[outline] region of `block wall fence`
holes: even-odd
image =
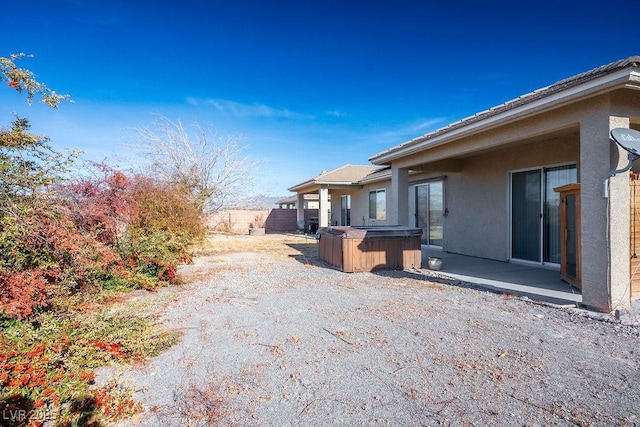
[[[248,234],[250,225],[260,219],[264,220],[264,225],[266,233],[295,232],[297,229],[297,209],[283,209],[276,208],[265,210],[227,210],[214,213],[210,215],[207,221],[207,225],[212,229],[216,231],[222,231],[240,234]],[[305,228],[308,227],[310,219],[318,216],[318,209],[305,209]]]

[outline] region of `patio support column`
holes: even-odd
[[[391,181],[391,188],[389,206],[388,224],[393,225],[409,226],[408,201],[408,169],[392,166]]]
[[[319,208],[318,213],[319,227],[328,227],[329,223],[329,214],[330,206],[328,200],[328,188],[319,188]]]
[[[297,196],[297,212],[296,217],[297,221],[304,221],[305,219],[304,197],[304,193],[298,193]]]
[[[583,304],[602,311],[607,312],[630,305],[629,227],[630,221],[629,172],[621,173],[608,179],[608,197],[605,197],[604,185],[605,179],[611,171],[624,168],[628,164],[627,153],[610,139],[609,130],[618,127],[629,128],[629,119],[625,117],[617,117],[609,116],[607,111],[599,109],[586,117],[580,124],[580,174],[581,188],[582,290]]]

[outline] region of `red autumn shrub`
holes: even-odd
[[[95,164],[96,173],[92,179],[86,178],[67,185],[50,186],[47,191],[38,191],[9,193],[7,209],[0,209],[0,270],[3,280],[0,313],[10,317],[30,317],[38,307],[57,307],[50,304],[54,299],[95,288],[155,288],[158,284],[175,280],[175,269],[178,262],[189,262],[188,245],[205,234],[199,214],[191,200],[170,186],[142,176],[130,176],[101,164]]]
[[[128,176],[104,164],[93,164],[92,175],[57,189],[64,196],[75,226],[116,251],[125,262],[121,265],[134,274],[128,282],[136,287],[153,288],[160,282],[172,282],[175,278],[175,268],[178,262],[189,262],[188,245],[205,235],[205,228],[193,201],[186,195],[170,185],[141,175]]]
[[[28,270],[16,272],[0,272],[0,312],[4,311],[7,316],[21,319],[32,315],[36,308],[47,304],[47,287],[48,283],[43,270]]]
[[[24,318],[30,316],[38,306],[46,307],[53,298],[74,293],[88,289],[98,279],[106,277],[119,276],[123,274],[123,262],[117,252],[78,230],[62,208],[44,205],[36,209],[22,208],[22,212],[13,216],[4,215],[0,217],[0,270],[2,277],[0,281],[0,312],[10,317]]]
[[[135,204],[131,197],[131,190],[132,180],[124,174],[102,163],[90,163],[94,172],[93,177],[85,177],[73,183],[58,187],[58,191],[66,198],[75,225],[82,230],[95,236],[100,242],[111,245],[116,245],[123,232],[130,217],[135,208]]]

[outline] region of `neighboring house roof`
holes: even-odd
[[[275,204],[279,205],[288,204],[293,204],[297,203],[297,196],[294,195],[283,199],[281,199],[275,202]]]
[[[274,203],[280,205],[285,204],[297,204],[298,198],[297,194],[277,201],[277,202]],[[304,194],[304,200],[309,201],[315,201],[319,200],[319,195],[316,193],[310,193],[308,194]]]
[[[326,171],[311,179],[289,188],[290,191],[298,191],[324,185],[357,185],[359,181],[371,174],[379,170],[384,168],[384,167],[372,165],[344,165],[336,169],[330,171]]]
[[[628,72],[627,68],[640,68],[640,56],[633,56],[591,70],[563,80],[549,86],[539,89],[497,106],[468,117],[384,151],[369,158],[374,164],[387,164],[392,160],[425,148],[447,142],[449,136],[453,137],[474,126],[480,127],[484,125],[488,127],[498,124],[501,119],[508,119],[517,114],[524,114],[531,111],[544,108],[547,104],[554,104],[575,99],[577,97],[591,96],[616,85],[630,85],[640,89],[640,72]],[[582,86],[578,91],[578,86]]]

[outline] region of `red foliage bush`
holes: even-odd
[[[130,177],[104,164],[93,164],[96,171],[93,178],[86,178],[75,183],[59,188],[68,201],[76,226],[118,251],[131,271],[153,279],[172,282],[175,278],[175,265],[179,262],[187,262],[191,260],[187,248],[190,243],[204,236],[205,230],[200,214],[192,200],[187,196],[168,184],[140,175]]]
[[[12,194],[10,209],[0,210],[0,313],[10,317],[22,318],[31,316],[38,307],[51,307],[51,299],[96,287],[127,288],[139,287],[151,289],[163,282],[172,282],[176,278],[175,268],[177,263],[190,260],[187,246],[197,238],[204,236],[204,227],[198,212],[191,200],[170,186],[142,176],[130,177],[103,164],[94,164],[97,173],[93,179],[86,178],[67,185],[57,185],[46,192],[37,192],[28,197]]]
[[[32,315],[37,307],[47,307],[51,298],[58,296],[65,295],[85,289],[94,283],[96,278],[108,276],[121,276],[124,269],[122,260],[117,252],[78,230],[65,212],[57,207],[51,206],[43,206],[36,209],[27,210],[20,215],[10,219],[6,215],[0,223],[3,233],[0,245],[3,250],[0,256],[0,312],[10,317],[24,318]]]
[[[45,306],[47,303],[47,289],[48,281],[45,277],[44,271],[40,270],[28,270],[16,272],[0,272],[0,312],[4,311],[9,317],[15,317],[21,319],[30,316],[38,306]]]
[[[100,242],[112,245],[116,244],[121,233],[135,208],[135,204],[132,199],[130,191],[132,180],[121,172],[113,169],[102,163],[92,163],[94,168],[100,175],[95,178],[85,178],[64,186],[60,186],[58,190],[66,197],[74,223],[78,228],[95,236]]]

